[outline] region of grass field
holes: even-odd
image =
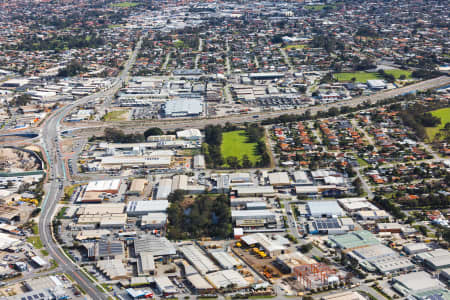
[[[105,121],[118,121],[127,120],[128,115],[128,111],[126,110],[116,110],[118,111],[113,111],[109,112],[105,115],[104,115],[102,119]]]
[[[428,136],[428,138],[432,141],[435,135],[444,127],[446,123],[450,122],[450,107],[447,108],[439,109],[431,112],[432,115],[437,117],[441,119],[441,123],[439,126],[433,127],[428,127],[426,128],[426,132]]]
[[[41,241],[39,236],[29,236],[31,237],[27,237],[27,242],[31,243],[32,244],[34,248],[39,249],[43,248],[43,245]]]
[[[352,78],[355,78],[357,82],[366,83],[368,79],[369,80],[376,79],[383,79],[382,76],[381,76],[374,72],[367,72],[362,71],[358,72],[336,73],[335,72],[334,77],[339,81],[351,81]],[[407,70],[393,69],[389,70],[385,70],[386,75],[387,74],[391,74],[397,79],[399,79],[403,74],[408,79],[412,78],[412,72]]]
[[[130,2],[122,2],[118,3],[112,4],[113,7],[117,7],[124,8],[134,7],[138,5],[140,3]]]
[[[401,75],[406,75],[404,76],[408,79],[411,79],[412,77],[412,72],[407,70],[393,69],[389,70],[385,70],[386,75],[387,74],[391,74],[397,79],[399,79]]]
[[[327,6],[325,5],[308,5],[303,7],[308,10],[314,10],[318,11],[323,9]]]
[[[223,136],[221,148],[222,157],[223,157],[225,161],[227,157],[234,156],[238,158],[241,163],[242,161],[242,157],[246,154],[249,158],[249,160],[253,163],[257,162],[260,158],[260,156],[256,154],[256,149],[257,143],[251,143],[247,142],[247,137],[244,130],[239,130],[237,131],[232,131],[223,133]]]
[[[369,80],[376,79],[381,79],[381,77],[376,73],[371,73],[360,71],[362,72],[355,72],[339,73],[335,73],[334,76],[338,81],[351,81],[353,77],[354,78],[356,79],[356,82],[366,83],[368,79]]]

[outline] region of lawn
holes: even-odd
[[[118,111],[113,111],[109,112],[105,115],[104,115],[102,119],[105,121],[118,121],[127,120],[128,116],[128,110],[116,110]]]
[[[122,2],[118,3],[112,4],[113,7],[117,7],[124,8],[134,7],[138,5],[140,3],[130,2]]]
[[[368,79],[369,80],[376,79],[384,79],[378,73],[374,72],[368,72],[361,71],[357,72],[335,73],[334,76],[338,81],[351,81],[352,78],[355,78],[357,82],[366,83]],[[407,70],[393,69],[389,70],[385,70],[386,75],[387,74],[391,74],[397,79],[399,79],[401,75],[405,75],[406,79],[411,79],[412,77],[412,72]]]
[[[360,71],[362,72],[355,72],[339,73],[335,73],[334,76],[338,81],[351,81],[353,77],[354,78],[355,78],[357,82],[366,83],[368,79],[369,80],[376,79],[383,79],[376,73],[371,73]]]
[[[39,236],[29,236],[31,237],[27,237],[27,242],[31,243],[32,244],[34,248],[39,249],[43,248],[43,245],[41,241]]]
[[[247,137],[244,130],[238,130],[236,131],[232,131],[223,133],[223,137],[221,147],[222,158],[223,157],[225,161],[227,157],[234,156],[238,158],[241,163],[242,161],[242,157],[246,154],[249,158],[252,163],[256,163],[260,158],[260,156],[256,154],[256,149],[257,143],[250,143],[247,141]]]
[[[316,11],[324,9],[327,6],[325,5],[308,5],[303,7],[306,9],[311,10],[316,10]]]
[[[448,108],[439,109],[431,112],[432,115],[441,119],[441,124],[435,127],[427,127],[426,130],[428,136],[430,140],[433,140],[434,136],[444,127],[446,123],[450,122],[450,107],[446,107]]]
[[[406,79],[411,79],[412,77],[412,72],[407,70],[396,69],[392,69],[390,70],[385,70],[386,75],[387,74],[391,74],[397,79],[399,79],[401,75],[405,75]]]

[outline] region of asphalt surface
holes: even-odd
[[[63,271],[71,276],[82,289],[93,299],[108,299],[108,295],[100,291],[92,281],[87,276],[63,251],[53,238],[52,234],[51,225],[52,219],[55,212],[55,208],[59,200],[63,195],[65,186],[67,182],[66,166],[60,152],[60,143],[61,121],[76,107],[101,97],[113,96],[117,90],[121,88],[123,82],[127,80],[131,66],[134,64],[136,57],[142,43],[142,38],[137,44],[129,59],[120,75],[115,79],[111,88],[80,99],[68,105],[61,108],[52,114],[45,122],[41,129],[41,141],[49,167],[49,182],[46,186],[47,193],[41,207],[42,211],[39,220],[39,232],[41,240],[44,246],[48,251],[50,256],[55,260]]]

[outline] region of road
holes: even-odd
[[[65,163],[60,154],[59,145],[61,126],[61,121],[76,107],[101,97],[111,97],[122,87],[122,83],[127,79],[131,68],[142,45],[142,37],[137,44],[129,59],[125,65],[123,70],[115,80],[110,88],[92,95],[80,99],[68,105],[61,108],[55,112],[46,120],[41,129],[41,141],[49,167],[49,183],[46,184],[46,196],[41,205],[42,212],[39,218],[39,232],[41,240],[44,246],[48,251],[50,256],[55,260],[63,271],[71,276],[84,291],[93,299],[108,299],[108,296],[100,291],[87,275],[78,265],[74,264],[70,258],[66,256],[62,249],[55,241],[52,235],[51,224],[56,205],[63,194],[67,178]]]
[[[104,123],[96,122],[87,122],[83,124],[76,124],[77,128],[72,128],[72,130],[78,130],[87,129],[92,133],[91,129],[96,128],[101,129],[105,127],[121,127],[125,130],[130,130],[134,132],[152,127],[159,127],[164,130],[174,130],[180,128],[202,128],[207,125],[212,125],[223,124],[226,122],[237,124],[242,123],[260,121],[265,119],[274,118],[287,114],[292,114],[299,115],[309,111],[313,115],[320,111],[326,111],[333,107],[339,108],[342,106],[355,107],[365,102],[375,103],[419,90],[425,90],[439,87],[450,84],[450,76],[442,76],[436,78],[424,81],[404,87],[392,90],[377,93],[369,96],[365,96],[351,99],[329,104],[324,104],[296,109],[268,112],[262,112],[250,114],[238,115],[230,115],[218,117],[204,118],[146,120],[142,120],[137,125],[135,121],[124,121]]]

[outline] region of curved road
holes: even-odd
[[[138,52],[142,44],[142,37],[132,53],[123,70],[115,80],[109,89],[80,99],[59,109],[47,119],[41,129],[41,141],[49,167],[49,176],[50,180],[46,187],[47,191],[46,196],[41,205],[42,212],[39,218],[39,232],[42,243],[52,257],[59,265],[64,272],[69,274],[84,291],[93,299],[108,299],[108,295],[100,291],[96,286],[80,268],[68,258],[53,238],[51,228],[52,218],[55,212],[55,208],[59,200],[63,195],[64,186],[67,179],[65,165],[64,161],[60,154],[59,147],[60,124],[62,119],[74,108],[92,100],[102,97],[111,96],[115,94],[117,90],[121,88],[123,83],[128,77],[130,69],[134,63]]]

